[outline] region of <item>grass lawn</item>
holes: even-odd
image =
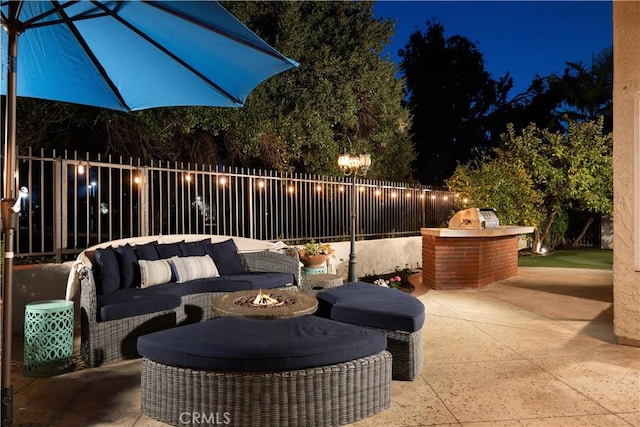
[[[519,266],[532,267],[552,267],[573,268],[612,269],[613,259],[613,255],[612,250],[587,249],[585,250],[558,250],[545,255],[528,255],[519,257]]]

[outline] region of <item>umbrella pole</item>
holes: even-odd
[[[13,426],[13,388],[11,382],[12,341],[13,284],[13,277],[14,237],[17,226],[18,214],[15,209],[16,169],[16,109],[17,87],[17,47],[18,33],[14,25],[8,24],[4,27],[8,33],[7,87],[6,108],[4,183],[4,198],[0,203],[0,212],[4,235],[4,244],[2,250],[4,251],[2,293],[2,344],[1,394],[2,426]]]

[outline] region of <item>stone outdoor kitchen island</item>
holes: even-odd
[[[515,226],[499,226],[490,228],[472,228],[468,227],[452,228],[421,228],[422,240],[422,280],[424,284],[437,289],[476,288],[517,275],[518,267],[518,235],[533,233],[533,227]]]

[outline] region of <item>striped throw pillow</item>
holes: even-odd
[[[219,277],[220,275],[216,266],[212,258],[208,255],[198,256],[181,257],[173,256],[170,260],[177,283],[183,283],[192,280],[202,278]]]
[[[139,260],[138,263],[140,268],[141,284],[141,288],[144,288],[160,284],[171,282],[171,267],[168,260],[164,259],[165,260],[157,260],[153,261],[145,260]]]

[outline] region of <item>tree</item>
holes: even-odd
[[[414,118],[412,130],[418,155],[416,164],[417,176],[423,183],[440,184],[454,172],[457,161],[465,162],[473,157],[474,153],[490,146],[492,132],[498,134],[487,126],[490,113],[506,103],[506,97],[512,86],[512,80],[508,74],[495,82],[485,69],[483,57],[474,44],[464,37],[458,35],[445,38],[443,25],[427,21],[427,28],[424,33],[417,31],[412,34],[404,49],[399,52],[401,60],[400,68],[404,74],[410,109]]]
[[[492,156],[486,156],[480,161],[457,167],[455,174],[447,183],[453,191],[459,191],[471,198],[473,205],[478,206],[482,203],[494,203],[500,215],[521,224],[531,224],[535,226],[533,250],[538,253],[548,238],[556,217],[570,208],[578,208],[600,213],[609,213],[612,208],[612,136],[603,132],[603,117],[595,122],[576,122],[568,119],[568,132],[542,130],[532,124],[518,133],[513,125],[509,124],[501,146],[492,151]]]
[[[452,177],[446,180],[447,186],[458,194],[457,201],[460,209],[472,206],[483,208],[488,207],[497,209],[501,225],[513,225],[536,226],[541,222],[542,218],[541,210],[543,199],[542,193],[536,189],[525,165],[520,161],[509,162],[493,158],[485,153],[479,158],[457,167]]]
[[[600,116],[604,117],[604,132],[612,132],[613,104],[612,98],[613,92],[613,47],[608,47],[595,56],[589,69],[581,62],[568,62],[562,76],[554,75],[549,77],[549,85],[563,95],[563,107],[560,112],[576,121],[596,121]]]
[[[233,141],[237,144],[247,144],[240,151],[258,153],[254,150],[262,142],[282,153],[282,161],[269,166],[281,170],[293,170],[314,173],[338,172],[336,160],[341,150],[367,151],[372,155],[373,163],[369,176],[402,181],[411,176],[411,163],[415,156],[409,133],[411,121],[407,110],[402,106],[403,92],[402,82],[395,79],[395,65],[380,55],[393,32],[393,24],[388,20],[373,19],[372,2],[232,2],[227,5],[231,11],[275,47],[301,63],[300,67],[269,80],[255,91],[246,107],[236,112]],[[251,123],[255,129],[241,125],[247,122]]]
[[[516,95],[512,100],[496,109],[490,116],[490,129],[499,129],[501,123],[512,123],[516,129],[521,129],[532,123],[539,127],[554,131],[567,130],[566,116],[575,121],[596,121],[600,116],[604,117],[604,133],[612,132],[612,97],[613,63],[612,48],[607,48],[594,57],[591,67],[587,68],[582,62],[567,62],[563,75],[554,74],[544,77],[537,76],[524,93]]]
[[[410,136],[411,118],[403,103],[403,82],[395,77],[396,66],[389,59],[379,56],[393,33],[393,24],[390,20],[374,19],[371,2],[292,2],[225,2],[225,7],[270,44],[301,64],[299,68],[282,73],[265,81],[252,92],[243,108],[238,109],[201,107],[165,108],[126,113],[77,107],[86,113],[72,116],[73,125],[67,121],[63,125],[84,130],[64,138],[87,141],[86,134],[92,133],[94,150],[151,159],[265,168],[288,172],[338,174],[337,159],[343,149],[369,152],[374,160],[369,176],[373,178],[400,181],[410,178],[415,154]],[[63,140],[61,132],[51,132],[55,124],[45,123],[47,130],[19,144],[35,144],[34,138],[48,137],[47,145],[54,146]]]

